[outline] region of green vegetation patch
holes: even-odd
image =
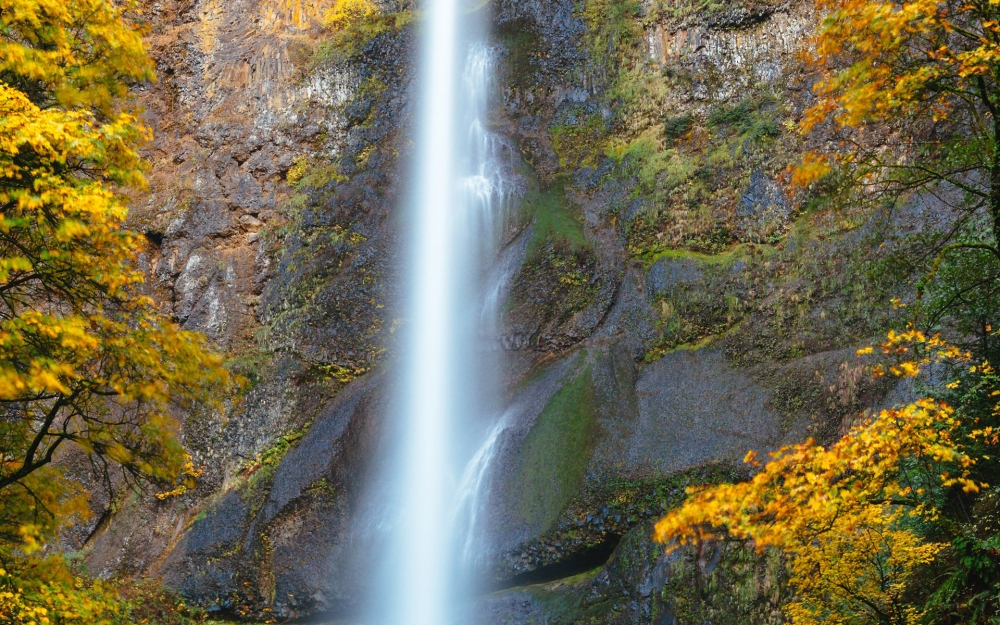
[[[681,138],[693,129],[696,121],[695,117],[689,113],[677,116],[668,118],[664,120],[662,125],[664,138],[669,142],[673,142]]]
[[[679,27],[710,24],[722,28],[737,28],[754,23],[773,12],[776,3],[766,0],[651,0],[648,6],[646,17],[647,23],[663,23],[669,26]]]
[[[227,369],[232,373],[246,380],[242,390],[244,394],[248,392],[265,380],[268,372],[274,361],[274,355],[270,352],[257,349],[250,349],[229,359],[226,363]]]
[[[579,122],[562,125],[555,125],[549,128],[553,148],[558,155],[560,168],[571,170],[581,167],[595,167],[600,153],[607,136],[607,125],[600,114],[592,113]]]
[[[589,244],[585,238],[582,219],[576,206],[567,199],[563,182],[559,182],[554,185],[529,192],[522,201],[522,210],[526,214],[534,216],[534,229],[528,252],[529,256],[538,257],[547,241],[567,246],[570,251],[589,249]]]
[[[680,623],[712,623],[722,625],[779,625],[786,622],[783,616],[782,606],[792,598],[787,583],[787,572],[779,552],[771,549],[759,554],[751,545],[732,543],[705,546],[706,553],[699,553],[694,549],[687,549],[671,563],[666,584],[656,593],[654,604],[659,610],[672,612]]]
[[[603,567],[598,567],[589,571],[551,583],[529,586],[527,590],[531,597],[542,606],[547,622],[554,623],[588,623],[604,615],[604,606],[599,606],[582,605],[580,598],[586,591]]]
[[[305,435],[311,425],[310,421],[302,428],[289,433],[280,437],[269,447],[263,450],[253,459],[246,462],[239,470],[240,476],[246,480],[246,494],[251,495],[261,484],[269,484],[285,456]]]
[[[346,11],[341,19],[331,20],[332,12],[327,16],[327,28],[330,33],[329,38],[319,44],[313,62],[314,66],[332,62],[336,63],[350,60],[360,55],[371,41],[380,36],[391,33],[398,33],[415,20],[415,14],[412,10],[390,11],[383,11],[372,3],[363,1],[354,3],[372,6],[370,10]],[[340,4],[352,4],[346,3],[341,0]]]
[[[632,196],[649,201],[649,208],[635,215],[624,224],[628,250],[632,255],[648,259],[669,250],[683,249],[712,254],[725,252],[740,241],[760,241],[758,230],[740,222],[738,208],[754,171],[759,172],[763,179],[771,179],[794,159],[798,140],[787,123],[790,110],[779,105],[773,95],[763,94],[732,104],[719,104],[701,118],[686,114],[652,124],[629,141],[617,139],[606,151],[618,164],[618,175],[638,181]],[[769,230],[767,242],[779,242],[787,230],[787,224],[777,223]]]
[[[642,3],[638,0],[586,0],[582,5],[582,17],[587,25],[590,51],[594,62],[607,68],[615,68],[617,59],[624,55],[631,56],[642,36],[642,31],[639,19],[643,11]]]
[[[735,130],[743,141],[758,141],[768,138],[774,138],[780,135],[782,130],[781,126],[775,118],[774,114],[776,104],[773,96],[765,95],[746,99],[731,105],[724,103],[714,107],[708,115],[707,122],[708,126],[713,129],[730,128]]]
[[[321,190],[333,183],[344,183],[348,178],[339,172],[339,161],[328,161],[302,156],[297,159],[287,173],[286,178],[288,183],[297,190]]]
[[[508,53],[506,65],[510,70],[505,82],[519,88],[528,88],[534,84],[538,72],[539,54],[538,50],[540,39],[528,20],[516,20],[504,23],[497,35],[498,40],[504,47]]]
[[[516,492],[520,493],[520,513],[527,523],[547,529],[555,522],[564,506],[581,488],[592,448],[595,419],[595,392],[589,366],[554,394],[537,418],[523,445]]]
[[[724,335],[741,321],[751,308],[753,291],[752,284],[756,275],[747,262],[734,252],[713,257],[687,252],[668,252],[658,256],[650,271],[659,271],[665,275],[676,274],[684,277],[676,278],[657,294],[654,307],[658,313],[657,325],[661,337],[645,356],[645,362],[652,362],[677,349],[696,349],[708,346]]]

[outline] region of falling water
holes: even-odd
[[[488,419],[483,398],[491,395],[485,381],[496,379],[489,358],[483,358],[482,337],[496,332],[501,285],[482,285],[510,226],[510,207],[518,192],[512,168],[511,144],[487,130],[486,115],[492,87],[494,51],[466,34],[476,32],[474,11],[463,14],[462,0],[426,0],[420,73],[420,89],[410,218],[407,299],[403,308],[407,321],[399,412],[403,424],[396,479],[398,507],[395,548],[390,550],[391,605],[386,607],[389,622],[400,625],[443,625],[452,622],[459,556],[469,549],[477,505],[472,508],[472,519],[456,512],[469,497],[455,486],[464,461],[461,449],[477,444],[468,440]],[[487,431],[489,453],[480,451],[465,472],[474,474],[476,484],[482,483],[501,425]]]
[[[408,300],[406,307],[409,323],[404,370],[403,446],[401,452],[399,537],[391,618],[400,625],[443,625],[449,622],[449,575],[448,505],[449,454],[453,424],[455,381],[454,351],[457,346],[453,332],[457,284],[455,162],[456,65],[458,53],[459,0],[427,0],[420,74],[421,89],[417,128]]]
[[[461,565],[465,570],[474,571],[481,554],[477,544],[479,523],[479,518],[483,508],[483,497],[490,468],[503,432],[507,429],[509,421],[509,413],[504,413],[488,432],[486,439],[468,463],[460,481],[457,496],[458,504],[455,525],[461,528],[463,537],[460,549]]]

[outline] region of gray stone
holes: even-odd
[[[658,259],[649,269],[646,278],[646,294],[651,302],[675,286],[695,284],[701,281],[703,277],[703,271],[698,261],[692,258],[685,258],[666,257]]]
[[[738,206],[736,232],[742,242],[763,243],[773,242],[783,235],[789,224],[791,209],[783,190],[777,183],[758,171],[753,171],[749,184]]]

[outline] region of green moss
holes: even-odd
[[[631,144],[623,153],[623,158],[627,158],[638,164],[634,168],[638,178],[639,188],[647,194],[669,193],[693,178],[700,164],[697,158],[673,148],[662,149],[658,141],[654,141],[649,135],[644,135]]]
[[[735,104],[722,103],[712,109],[707,119],[708,126],[713,129],[729,128],[734,130],[740,135],[741,141],[759,141],[764,139],[777,137],[781,132],[781,128],[772,111],[775,101],[771,95],[764,95],[745,99]]]
[[[362,367],[348,367],[333,363],[313,363],[305,374],[327,382],[335,381],[341,384],[346,384],[368,372],[368,368]]]
[[[664,259],[693,260],[705,266],[714,267],[731,266],[734,262],[746,259],[748,255],[747,251],[751,246],[737,245],[725,252],[714,254],[707,254],[688,250],[676,249],[665,250],[643,257],[644,267],[648,270],[657,260]],[[773,250],[773,248],[758,245],[751,248],[756,252]]]
[[[307,494],[313,495],[329,501],[333,500],[336,496],[338,492],[337,487],[329,482],[325,477],[321,477],[306,488],[304,492]]]
[[[689,266],[695,261],[698,273],[689,280],[680,281],[667,287],[653,306],[659,314],[656,324],[660,332],[660,338],[643,357],[649,364],[679,349],[701,349],[714,344],[740,325],[754,308],[760,286],[771,265],[767,259],[775,254],[774,249],[747,245],[719,255],[707,255],[686,251],[671,250],[655,255],[653,259],[669,259],[684,262]]]
[[[582,5],[582,16],[588,28],[588,41],[593,61],[608,68],[615,68],[619,59],[636,57],[637,48],[642,39],[642,29],[638,19],[643,10],[642,3],[637,0],[586,0]]]
[[[267,370],[273,361],[274,355],[270,352],[257,349],[252,349],[231,358],[226,363],[226,368],[233,374],[240,376],[246,380],[246,385],[242,391],[245,393],[260,384],[266,376]]]
[[[524,443],[519,470],[517,491],[520,495],[520,512],[525,522],[547,529],[554,523],[563,507],[579,490],[582,485],[593,442],[593,432],[595,421],[595,398],[591,371],[588,367],[558,391],[550,400],[536,420]]]
[[[556,125],[549,128],[553,147],[558,156],[560,167],[571,171],[579,167],[595,167],[597,163],[597,158],[606,140],[607,128],[601,116],[597,114],[590,114],[579,124]]]
[[[663,137],[669,141],[675,141],[689,132],[695,125],[695,117],[689,113],[678,116],[667,118],[663,123]]]
[[[626,223],[627,249],[635,256],[647,258],[671,249],[687,249],[712,254],[722,253],[735,244],[739,223],[737,208],[753,171],[761,171],[773,175],[794,158],[795,138],[782,123],[789,115],[787,108],[778,105],[775,96],[765,93],[731,105],[716,105],[702,121],[690,115],[659,122],[652,120],[630,139],[616,138],[608,144],[607,152],[618,164],[620,176],[634,177],[637,182],[633,196],[649,199],[650,208]],[[779,242],[785,230],[775,232],[774,242]],[[793,140],[779,143],[774,140],[780,135]]]
[[[549,187],[533,190],[526,195],[522,202],[522,210],[527,214],[534,216],[534,226],[533,237],[528,250],[529,256],[538,256],[546,242],[551,241],[566,245],[573,251],[590,248],[584,234],[582,220],[576,207],[567,200],[563,183],[557,183]]]
[[[579,623],[585,616],[597,616],[603,611],[599,608],[595,610],[582,606],[579,596],[595,578],[600,571],[602,567],[598,567],[592,570],[551,583],[534,585],[527,588],[527,592],[542,606],[547,622],[552,623]]]
[[[496,37],[508,52],[507,65],[509,69],[508,83],[517,88],[527,88],[533,85],[538,71],[539,52],[538,51],[540,39],[528,20],[517,20],[505,23]]]
[[[705,349],[714,345],[720,340],[721,336],[715,336],[713,335],[694,340],[693,342],[676,344],[672,341],[660,341],[645,354],[643,358],[644,362],[649,363],[655,362],[672,353]]]
[[[651,0],[648,5],[647,16],[647,21],[651,23],[659,22],[672,26],[688,26],[698,24],[719,23],[720,19],[729,14],[733,14],[739,11],[758,11],[770,10],[773,4],[765,0]],[[726,20],[722,20],[724,26]]]
[[[339,173],[339,162],[313,160],[308,157],[299,157],[289,170],[286,176],[288,183],[297,190],[314,189],[323,189],[332,183],[338,183],[345,182],[348,178]]]
[[[680,623],[716,623],[720,625],[778,625],[785,622],[782,607],[791,597],[787,585],[787,574],[780,556],[774,549],[759,555],[751,545],[731,544],[714,547],[724,550],[718,565],[706,574],[698,564],[694,554],[690,550],[672,563],[667,583],[656,596],[658,606],[662,609],[669,608]]]
[[[270,483],[281,462],[287,454],[303,437],[311,425],[311,421],[300,429],[291,432],[280,437],[269,447],[263,450],[253,459],[247,462],[240,468],[239,473],[246,481],[245,497],[252,497],[260,486]]]

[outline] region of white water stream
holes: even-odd
[[[454,606],[462,590],[458,586],[461,562],[473,560],[482,489],[505,422],[502,418],[486,431],[486,442],[466,439],[482,435],[497,390],[487,388],[496,377],[495,358],[482,339],[497,333],[499,310],[510,280],[510,269],[491,270],[511,223],[511,208],[517,196],[511,144],[488,130],[486,119],[493,86],[494,50],[467,35],[478,31],[470,14],[463,15],[462,0],[425,0],[419,78],[420,84],[408,247],[407,299],[403,308],[407,321],[401,376],[401,407],[402,439],[396,472],[398,515],[393,524],[397,533],[387,569],[392,571],[386,606],[379,607],[393,625],[450,625],[454,620]],[[478,447],[469,461],[461,450]]]

